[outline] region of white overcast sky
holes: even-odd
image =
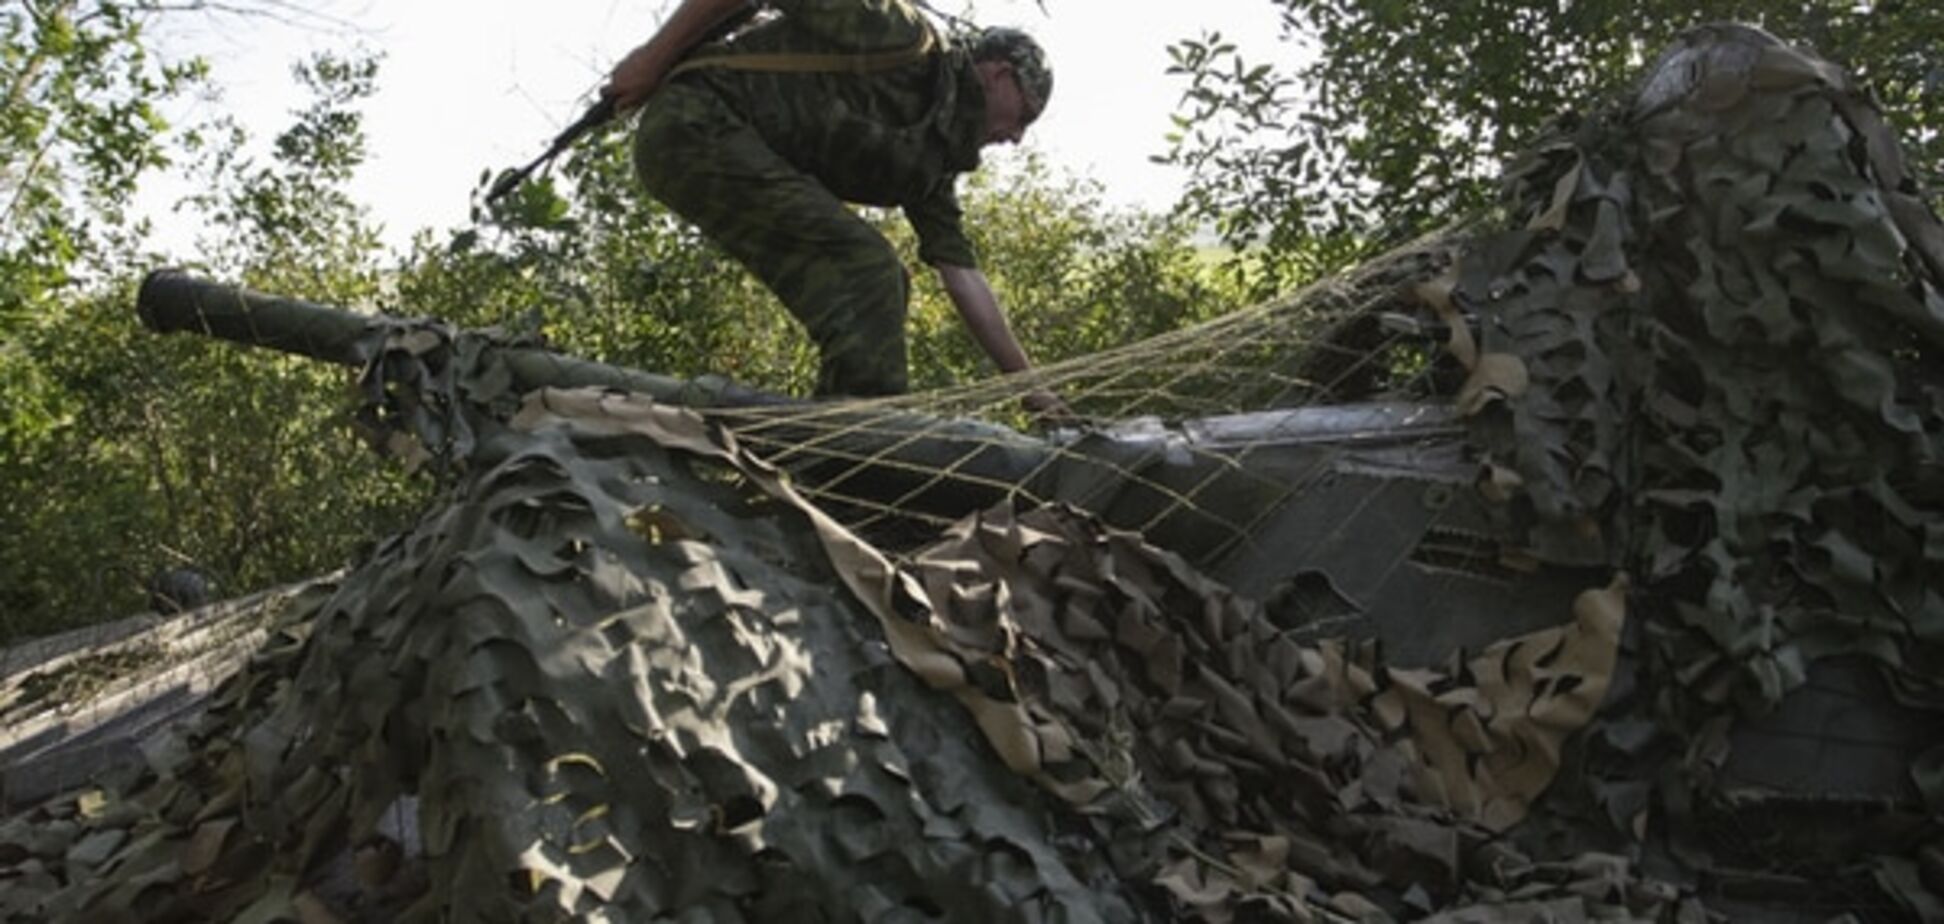
[[[327,0],[320,6],[347,28],[291,27],[235,20],[170,36],[168,41],[209,55],[223,98],[215,105],[234,113],[263,141],[283,127],[305,98],[290,76],[290,64],[313,50],[343,50],[359,45],[383,53],[378,93],[365,107],[370,158],[352,189],[384,226],[386,242],[399,246],[419,227],[446,228],[465,223],[470,193],[482,169],[513,166],[536,155],[557,130],[576,116],[613,62],[653,32],[673,0],[388,0]],[[1042,40],[1054,65],[1057,86],[1047,114],[1026,138],[1056,165],[1103,184],[1109,202],[1162,210],[1175,203],[1183,178],[1177,170],[1147,162],[1161,151],[1182,83],[1165,75],[1167,44],[1213,29],[1234,40],[1255,60],[1288,63],[1294,47],[1277,41],[1277,8],[1268,0],[1045,0],[1045,11],[1030,0],[978,0],[978,22],[1023,27]],[[181,253],[197,231],[164,213],[183,186],[158,183],[143,200],[162,228],[161,245]],[[934,1],[940,9],[959,11],[957,0]]]

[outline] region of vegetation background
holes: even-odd
[[[814,370],[811,350],[766,291],[633,188],[622,131],[580,146],[552,175],[456,229],[422,229],[406,248],[386,248],[347,183],[368,154],[359,107],[382,79],[381,63],[350,48],[292,63],[312,102],[283,126],[241,125],[219,113],[196,124],[168,125],[160,103],[203,91],[219,63],[167,56],[151,36],[166,17],[225,16],[237,30],[289,11],[283,0],[21,0],[0,10],[0,643],[142,610],[148,577],[169,566],[194,565],[231,595],[332,569],[421,512],[437,490],[358,447],[343,370],[186,337],[158,338],[141,331],[130,308],[143,272],[184,258],[156,252],[130,203],[143,181],[165,171],[187,172],[197,190],[181,205],[210,231],[189,269],[265,290],[343,306],[539,332],[567,352],[686,377],[712,371],[770,390],[806,392]],[[1616,91],[1680,28],[1720,18],[1755,22],[1849,66],[1877,92],[1933,197],[1944,176],[1944,5],[1928,3],[1485,0],[1261,0],[1279,8],[1294,66],[1244,60],[1218,33],[1183,38],[1170,48],[1182,92],[1174,132],[1156,147],[1191,178],[1180,206],[1161,215],[1106,207],[1099,187],[1035,161],[965,181],[970,227],[1019,332],[1042,362],[1085,354],[1232,311],[1445,222],[1490,211],[1498,166],[1562,113]],[[991,374],[939,293],[919,273],[910,329],[914,387],[930,388]],[[872,214],[908,255],[913,245],[901,219]],[[257,132],[271,139],[268,156],[247,156]]]

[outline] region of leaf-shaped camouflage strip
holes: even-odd
[[[7,901],[14,920],[280,920],[325,910],[366,919],[495,921],[577,919],[849,920],[899,909],[948,909],[967,920],[1139,920],[1139,905],[1093,852],[1055,838],[1050,799],[989,755],[963,710],[887,660],[880,632],[839,587],[800,514],[698,470],[715,463],[578,404],[550,409],[542,402],[483,447],[445,507],[381,549],[334,593],[290,618],[303,643],[274,647],[230,683],[166,768],[115,792],[108,804],[128,807],[116,825],[41,823],[57,882]],[[405,868],[382,869],[388,852]]]
[[[1465,850],[1518,817],[1549,781],[1563,740],[1592,717],[1614,666],[1625,585],[1586,594],[1569,624],[1494,647],[1471,665],[1472,682],[1390,671],[1366,648],[1298,645],[1272,626],[1255,606],[1195,572],[1185,561],[1065,508],[1044,508],[1016,517],[1005,505],[963,521],[900,566],[803,501],[772,468],[734,449],[733,434],[711,435],[699,416],[644,400],[582,392],[550,394],[529,408],[588,419],[590,428],[634,428],[664,443],[708,452],[811,518],[843,580],[873,613],[901,664],[963,705],[1006,765],[1079,808],[1124,862],[1120,875],[1157,884],[1195,917],[1221,921],[1245,906],[1298,920],[1382,918],[1412,891],[1448,903],[1507,885],[1471,883]],[[1439,760],[1454,748],[1474,757]]]
[[[1629,111],[1596,113],[1548,143],[1507,177],[1513,210],[1527,227],[1478,240],[1459,263],[1454,303],[1480,324],[1480,351],[1515,354],[1531,373],[1528,391],[1472,416],[1473,435],[1489,451],[1489,485],[1544,562],[1604,564],[1634,572],[1649,599],[1641,712],[1673,741],[1630,735],[1629,755],[1676,751],[1684,764],[1656,796],[1688,853],[1747,854],[1749,864],[1863,868],[1873,848],[1901,855],[1923,838],[1885,838],[1840,856],[1825,851],[1815,807],[1863,797],[1840,767],[1825,770],[1809,741],[1837,733],[1804,712],[1839,662],[1872,659],[1889,693],[1847,722],[1931,724],[1944,719],[1944,560],[1933,538],[1944,531],[1937,459],[1944,458],[1944,249],[1944,226],[1912,198],[1893,139],[1868,99],[1839,68],[1746,26],[1713,26],[1693,31],[1658,61]],[[1777,795],[1794,808],[1792,848],[1746,849],[1713,817],[1734,817],[1734,802]],[[1911,773],[1870,783],[1872,796],[1902,804],[1944,805],[1939,778]],[[1942,750],[1919,734],[1882,762],[1934,766]],[[1738,755],[1751,722],[1799,743]],[[1796,771],[1758,773],[1762,786],[1734,785],[1751,764],[1797,763]],[[1624,828],[1650,835],[1638,796],[1627,796]],[[1654,777],[1645,763],[1618,776]]]
[[[1409,726],[1421,759],[1420,792],[1491,829],[1502,832],[1521,820],[1551,782],[1560,765],[1560,750],[1566,738],[1590,722],[1605,696],[1617,664],[1619,635],[1625,616],[1627,582],[1622,578],[1606,589],[1584,591],[1574,604],[1573,623],[1495,644],[1470,661],[1463,675],[1471,685],[1460,685],[1429,671],[1391,671],[1389,686],[1371,705],[1392,726]]]
[[[1488,317],[1486,350],[1501,330],[1533,371],[1532,398],[1479,425],[1484,442],[1513,457],[1542,518],[1564,521],[1579,511],[1617,520],[1631,543],[1608,554],[1632,562],[1653,587],[1673,589],[1683,626],[1657,626],[1661,649],[1707,701],[1772,705],[1802,682],[1801,662],[1840,652],[1871,652],[1917,699],[1941,705],[1935,670],[1944,660],[1944,578],[1932,543],[1940,511],[1931,473],[1944,445],[1944,372],[1928,351],[1944,342],[1939,279],[1930,254],[1912,245],[1941,234],[1936,218],[1889,210],[1901,168],[1873,110],[1839,70],[1752,30],[1727,27],[1699,31],[1666,57],[1642,99],[1642,123],[1595,123],[1575,137],[1578,154],[1556,184],[1547,177],[1563,160],[1539,161],[1513,184],[1519,199],[1554,214],[1568,175],[1578,191],[1564,221],[1549,235],[1522,233],[1473,249],[1458,300]],[[1645,294],[1619,298],[1587,265],[1616,220],[1631,240],[1628,249],[1669,254],[1646,268]],[[1609,486],[1618,478],[1641,503],[1622,510]]]

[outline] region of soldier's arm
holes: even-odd
[[[617,111],[624,112],[641,105],[657,89],[668,71],[717,26],[748,5],[750,0],[684,0],[650,39],[629,54],[615,67],[601,93],[615,101]]]
[[[945,290],[974,339],[1004,373],[1026,372],[1032,366],[1026,353],[1009,326],[988,281],[982,272],[975,268],[938,263],[934,267]],[[1050,392],[1037,389],[1022,397],[1022,402],[1030,411],[1045,418],[1065,418],[1071,414],[1062,401]]]
[[[974,339],[1004,373],[1023,372],[1031,367],[1030,361],[1011,330],[986,277],[976,268],[939,264],[934,267],[944,288]]]

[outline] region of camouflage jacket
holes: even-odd
[[[983,139],[985,98],[967,49],[943,43],[911,63],[867,73],[785,73],[738,69],[733,65],[696,67],[672,78],[709,87],[731,105],[782,156],[847,202],[901,207],[919,237],[921,259],[928,263],[974,267],[977,260],[962,228],[962,211],[955,192],[956,175],[977,168]],[[688,60],[700,61],[718,56],[788,53],[865,55],[906,50],[918,44],[932,27],[904,0],[770,0],[779,16],[693,51]]]

